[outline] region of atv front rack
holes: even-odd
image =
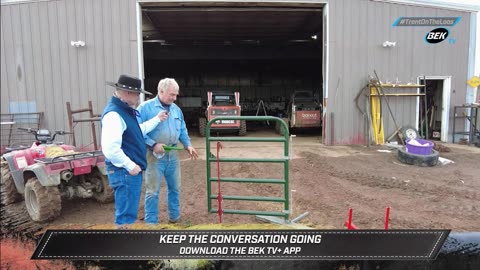
[[[47,164],[57,163],[75,160],[83,159],[87,158],[104,156],[102,152],[103,151],[92,151],[90,152],[84,152],[65,155],[63,155],[51,158],[40,158],[34,159],[35,161],[40,163]]]

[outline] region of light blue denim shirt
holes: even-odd
[[[155,143],[160,143],[168,145],[177,145],[179,141],[180,141],[186,149],[191,143],[182,111],[175,103],[170,105],[169,111],[169,115],[166,121],[161,122],[151,131],[144,136],[146,145],[152,146]],[[140,114],[138,118],[139,124],[147,121],[162,111],[168,111],[160,102],[158,96],[140,104],[137,109]]]

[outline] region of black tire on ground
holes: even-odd
[[[407,164],[420,166],[422,167],[426,167],[435,166],[438,162],[439,155],[438,151],[432,149],[432,153],[428,155],[420,155],[407,152],[406,151],[405,147],[403,147],[398,150],[398,160],[402,162]]]
[[[199,118],[199,132],[201,137],[205,137],[206,135],[206,127],[207,123],[206,118]]]
[[[61,195],[59,190],[57,186],[52,186],[48,187],[42,186],[36,177],[30,178],[25,186],[25,202],[27,210],[32,220],[37,222],[41,222],[53,219],[60,215],[61,209]]]
[[[98,169],[93,169],[91,173],[87,176],[89,180],[90,181],[95,184],[97,188],[93,190],[93,198],[97,201],[102,203],[106,203],[113,202],[114,200],[114,192],[109,183],[108,178],[107,176],[102,174]]]
[[[0,198],[0,202],[1,204],[6,206],[12,204],[21,200],[22,198],[21,194],[18,193],[9,167],[8,166],[8,162],[4,160],[1,160],[0,166],[1,170],[0,191],[1,191]]]
[[[408,139],[414,139],[419,138],[418,132],[417,129],[411,126],[405,126],[400,129],[402,130],[400,130],[403,137],[404,142],[405,141]]]
[[[245,136],[247,132],[246,125],[246,121],[244,120],[240,120],[240,128],[238,134],[240,136]]]

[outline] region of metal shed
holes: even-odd
[[[429,80],[441,82],[443,133],[442,140],[451,141],[454,105],[472,102],[477,99],[477,93],[465,83],[474,73],[475,24],[477,7],[428,1],[346,0],[228,1],[52,0],[3,0],[1,12],[1,113],[44,112],[43,126],[51,130],[69,129],[65,104],[70,101],[73,108],[85,107],[91,99],[96,113],[100,113],[112,92],[104,81],[115,81],[119,74],[141,75],[146,89],[154,89],[159,77],[168,76],[178,78],[183,96],[201,96],[210,86],[239,88],[243,97],[253,101],[264,98],[280,99],[296,88],[306,88],[317,91],[324,104],[323,142],[327,144],[361,144],[366,143],[364,121],[353,100],[375,69],[385,82],[418,83],[424,75]],[[438,26],[392,26],[399,17],[459,17],[459,22],[449,28],[449,40],[436,44],[425,43],[426,34]],[[419,103],[416,99],[392,99],[391,104],[399,123],[418,125]],[[88,129],[79,127],[76,131],[79,145],[91,142]],[[390,135],[394,130],[391,120],[385,114],[385,134]],[[395,42],[395,46],[383,46],[386,41]]]

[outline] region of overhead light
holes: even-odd
[[[315,40],[317,40],[317,35],[312,35],[311,38]]]
[[[304,43],[311,42],[311,40],[305,40],[307,39],[304,40],[299,39],[295,40],[289,40],[289,42],[294,43]]]

